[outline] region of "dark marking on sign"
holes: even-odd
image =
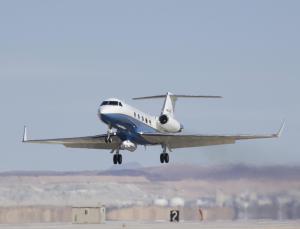
[[[170,213],[170,222],[179,222],[179,210],[171,210]]]

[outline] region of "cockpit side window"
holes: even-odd
[[[105,105],[118,106],[123,106],[121,102],[115,101],[103,101],[101,105],[101,106]]]
[[[103,101],[101,105],[101,106],[106,105],[110,104],[109,103],[108,101]]]

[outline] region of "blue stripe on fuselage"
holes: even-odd
[[[120,114],[112,113],[110,114],[101,114],[101,120],[107,124],[108,124],[117,129],[117,134],[123,141],[125,140],[129,140],[137,144],[141,144],[143,145],[148,144],[152,144],[148,142],[138,133],[157,133],[158,131],[152,127],[149,126],[144,123],[143,122],[132,117],[124,114]]]

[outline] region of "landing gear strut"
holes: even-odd
[[[110,136],[106,136],[108,137],[105,137],[105,143],[108,143],[106,144],[111,143],[112,143],[112,138]]]
[[[162,146],[163,148],[163,153],[160,154],[160,162],[163,163],[169,163],[169,154],[167,152],[167,146],[166,145]]]
[[[112,128],[110,125],[107,132],[107,136],[105,138],[105,143],[112,143],[112,140],[111,135],[113,132],[112,133]]]

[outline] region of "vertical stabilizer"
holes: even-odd
[[[160,113],[165,114],[166,114],[172,117],[174,116],[175,106],[177,98],[177,97],[172,94],[173,93],[168,92],[165,97],[164,106],[163,104],[162,112]]]

